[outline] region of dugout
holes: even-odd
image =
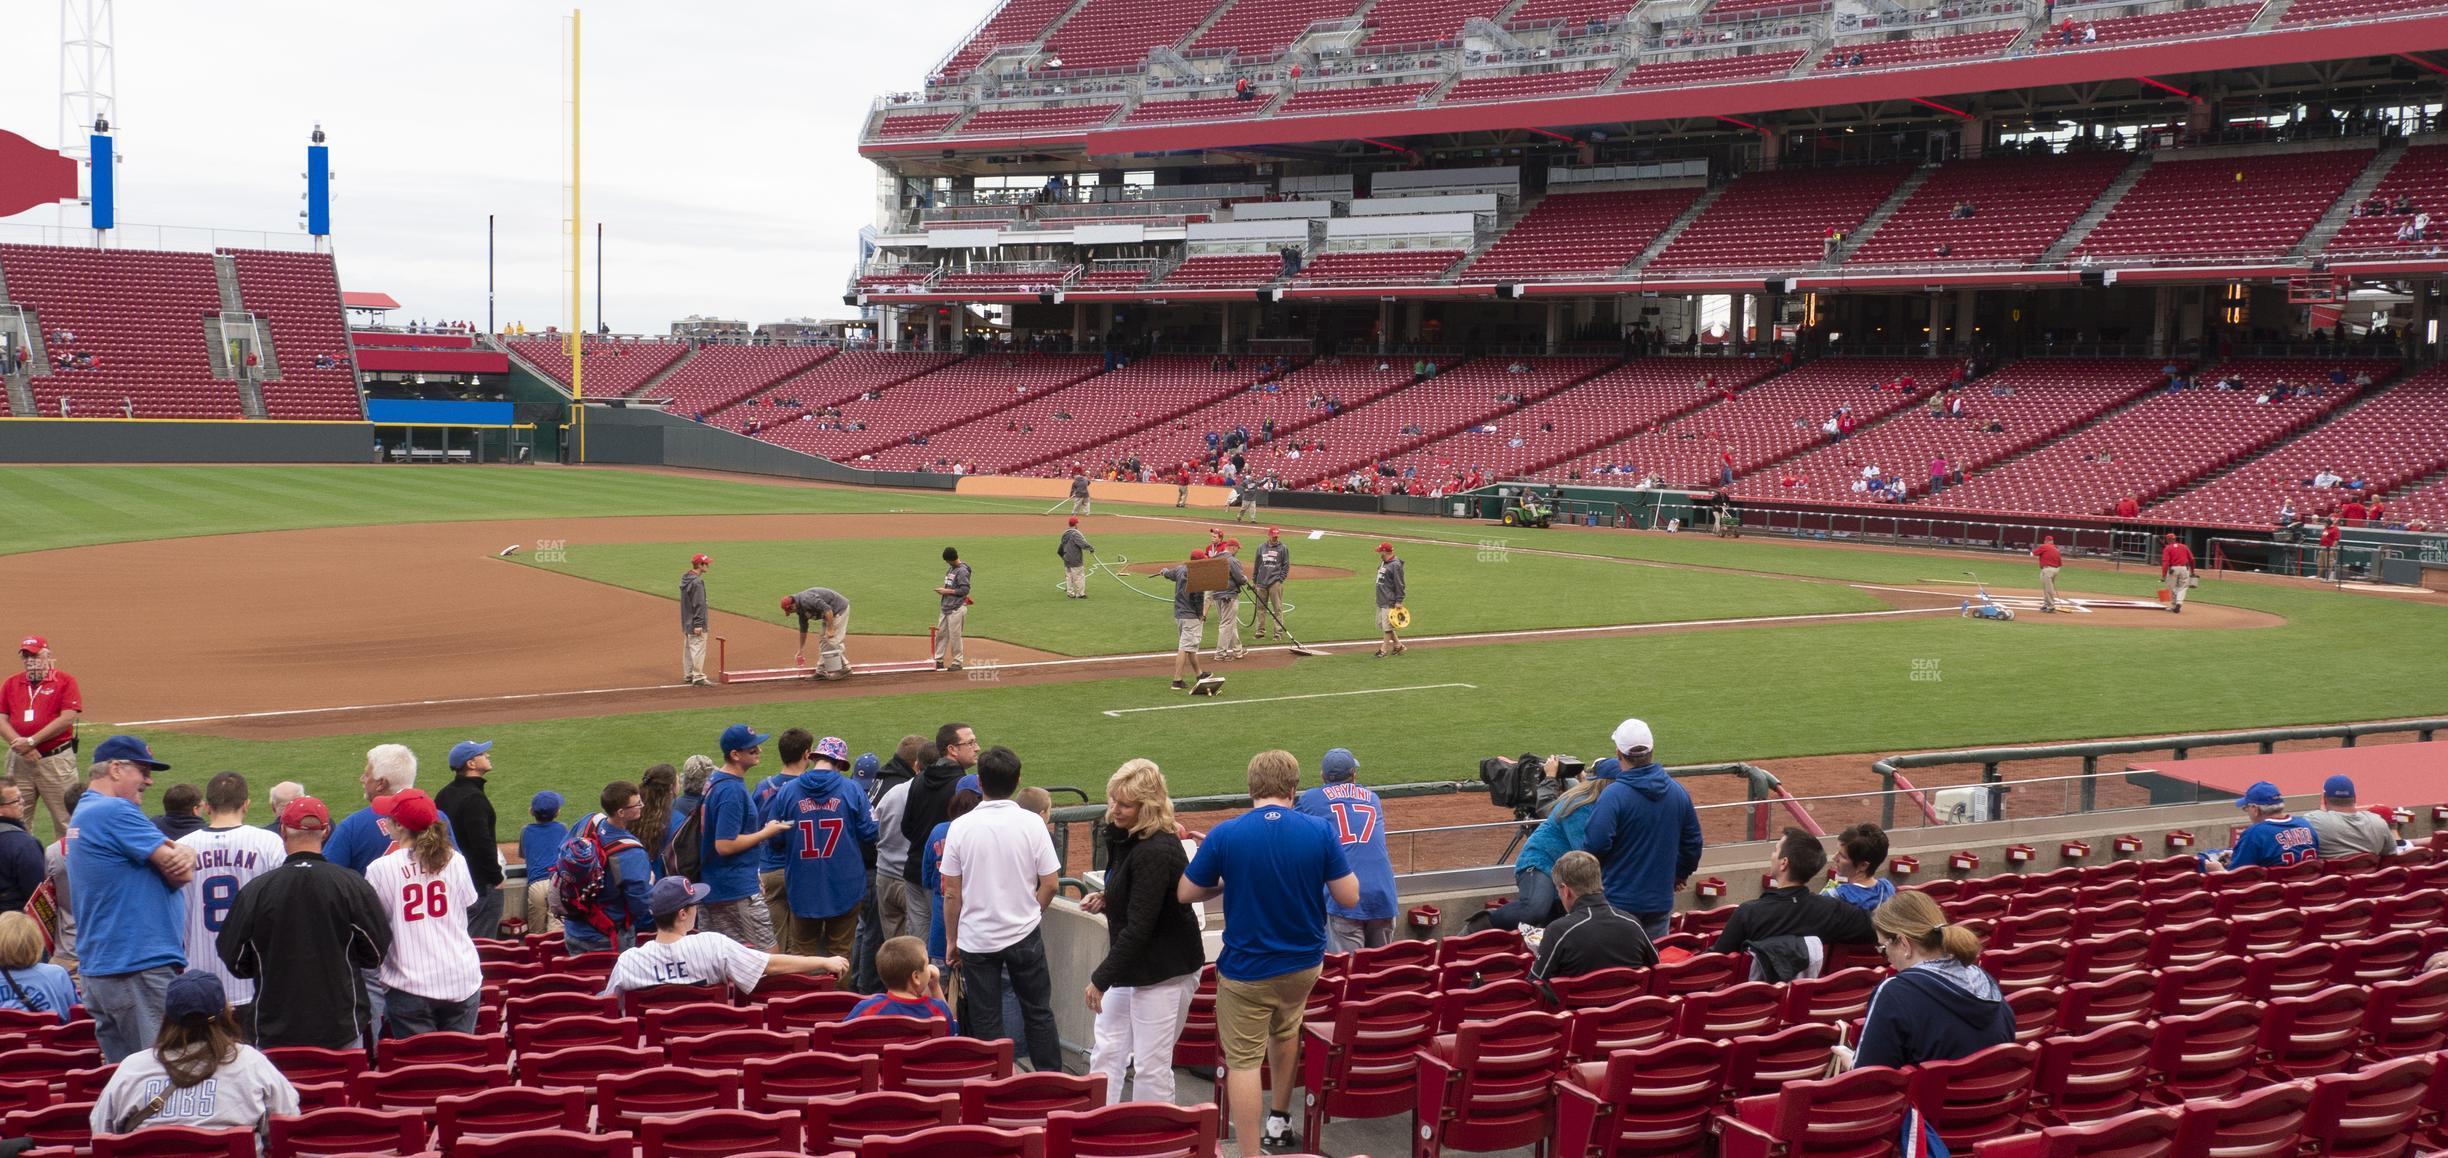
[[[1645,529],[1660,527],[1670,520],[1689,527],[1712,494],[1700,491],[1576,486],[1566,483],[1559,488],[1545,483],[1507,482],[1486,486],[1459,496],[1448,496],[1440,513],[1450,517],[1499,523],[1505,509],[1526,491],[1535,493],[1544,501],[1552,497],[1557,522]]]
[[[456,464],[530,463],[549,451],[538,449],[539,427],[535,422],[520,422],[513,403],[369,398],[366,403],[367,417],[373,428],[373,454],[376,461],[395,463]]]

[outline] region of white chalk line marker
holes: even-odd
[[[1128,714],[1208,707],[1292,701],[1441,689],[1476,689],[1477,685],[1465,683],[1442,683],[1436,684],[1280,696],[1235,700],[1212,698],[1198,702],[1109,710],[1102,711],[1103,716],[1116,718]]]

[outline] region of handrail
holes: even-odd
[[[2277,743],[2336,738],[2344,748],[2355,747],[2360,736],[2417,733],[2419,742],[2431,742],[2436,732],[2448,726],[2448,718],[2288,727],[2224,733],[2202,733],[2134,739],[1899,754],[1881,758],[1872,765],[1888,794],[1883,800],[1882,826],[1894,826],[1893,793],[1898,790],[1897,772],[1905,769],[1980,764],[1982,785],[2002,785],[1999,767],[2008,763],[2081,757],[2083,761],[2083,809],[2088,812],[2093,806],[2098,757],[2139,752],[2170,751],[2178,762],[2189,758],[2191,749],[2254,744],[2264,756],[2273,753]]]

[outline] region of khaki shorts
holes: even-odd
[[[1304,1010],[1311,991],[1320,974],[1320,967],[1249,982],[1219,978],[1216,1002],[1216,1025],[1227,1070],[1246,1071],[1259,1069],[1264,1062],[1269,1042],[1296,1038],[1301,1031]]]
[[[1391,608],[1377,608],[1375,621],[1377,629],[1381,632],[1390,632],[1395,630],[1390,621]]]
[[[1200,649],[1204,624],[1204,620],[1194,620],[1185,619],[1176,621],[1179,627],[1179,640],[1177,650],[1185,652],[1195,652]]]

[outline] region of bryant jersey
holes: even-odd
[[[284,840],[263,829],[245,825],[227,829],[203,828],[181,837],[177,843],[194,852],[197,861],[194,877],[179,891],[185,914],[185,943],[188,968],[214,974],[222,979],[229,1003],[237,1007],[254,1001],[254,981],[232,977],[216,952],[218,934],[241,889],[258,876],[281,865],[286,857]]]
[[[1327,912],[1348,920],[1384,920],[1396,916],[1396,887],[1385,832],[1382,801],[1374,792],[1353,782],[1327,784],[1309,789],[1296,800],[1297,811],[1324,820],[1333,831],[1358,882],[1361,897],[1357,906],[1346,907],[1327,897]]]
[[[399,849],[381,857],[368,866],[367,877],[391,922],[392,946],[379,971],[379,980],[386,986],[437,1001],[461,1001],[477,993],[482,983],[481,961],[468,930],[467,913],[478,897],[464,858],[454,849],[441,874],[428,874],[412,861],[412,849]]]

